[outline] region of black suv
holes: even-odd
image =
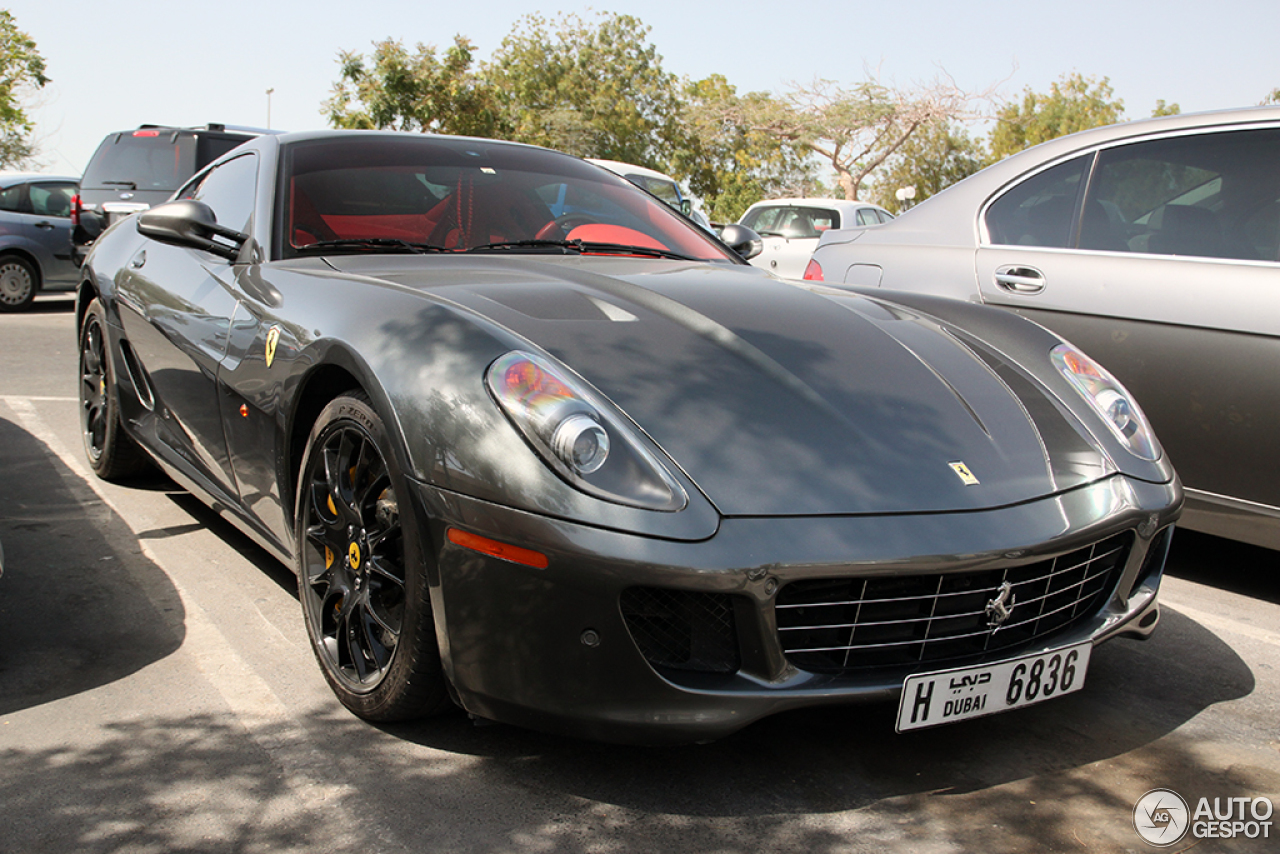
[[[83,257],[86,249],[112,221],[165,201],[193,174],[221,155],[266,131],[211,124],[203,127],[183,128],[144,124],[137,129],[111,133],[104,139],[90,160],[80,182],[80,189],[72,204],[73,241],[78,259]]]

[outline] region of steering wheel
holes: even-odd
[[[581,213],[565,213],[544,225],[535,235],[535,239],[542,240],[564,238],[575,228],[581,225],[591,224],[597,220]]]

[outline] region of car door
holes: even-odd
[[[147,241],[130,261],[128,273],[119,284],[120,317],[131,349],[154,394],[160,417],[157,435],[170,462],[197,479],[212,493],[234,502],[238,494],[227,449],[218,384],[221,363],[227,351],[231,325],[238,307],[233,266],[225,260],[200,250],[152,241]],[[253,208],[257,166],[256,155],[246,154],[220,165],[178,195],[209,203],[220,224],[243,231]]]
[[[1152,421],[1158,435],[1189,491],[1217,503],[1246,502],[1280,509],[1280,482],[1273,476],[1280,458],[1280,254],[1280,128],[1258,128],[1155,139],[1114,146],[1061,163],[1020,183],[989,204],[983,216],[985,239],[976,255],[978,283],[985,302],[1013,309],[1047,326],[1093,355],[1131,389]]]
[[[36,181],[28,185],[28,202],[31,213],[25,217],[29,237],[45,249],[48,260],[43,269],[44,286],[57,285],[74,285],[78,280],[78,266],[73,259],[71,238],[72,226],[70,215],[71,199],[77,188],[76,183],[63,181]]]
[[[18,247],[35,259],[38,265],[43,287],[74,284],[78,269],[71,257],[70,228],[70,199],[76,190],[74,182],[22,180],[0,190],[0,248]]]

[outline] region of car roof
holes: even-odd
[[[72,176],[44,174],[36,173],[0,171],[0,183],[17,183],[37,181],[64,181],[74,183],[78,183],[80,179]]]
[[[834,208],[841,211],[850,211],[868,208],[884,210],[881,206],[866,201],[829,198],[807,197],[797,197],[793,198],[779,198],[762,200],[753,204],[751,208],[768,205],[808,207]]]
[[[624,162],[604,159],[586,158],[589,162],[607,169],[624,177],[631,174],[670,181],[679,184],[676,180],[669,175],[650,168]]]

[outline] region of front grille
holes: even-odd
[[[790,663],[812,672],[839,673],[865,668],[959,661],[999,650],[1008,651],[1067,628],[1096,614],[1116,585],[1132,544],[1126,533],[1054,558],[1024,565],[971,572],[803,580],[788,584],[777,594],[776,611],[780,641]],[[991,625],[1002,604],[1010,612],[1000,625]]]
[[[640,587],[624,590],[620,602],[625,622],[635,642],[647,660],[657,667],[708,673],[733,673],[741,667],[732,597],[727,594],[694,592],[660,588]]]

